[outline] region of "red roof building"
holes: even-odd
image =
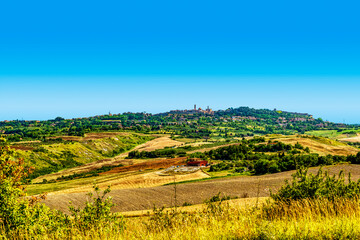
[[[200,161],[191,161],[187,162],[187,166],[206,166],[208,165],[208,161],[202,160]]]

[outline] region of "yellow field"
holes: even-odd
[[[305,147],[309,147],[312,153],[317,153],[321,155],[326,155],[330,154],[335,155],[344,155],[357,154],[359,151],[359,149],[338,141],[326,138],[316,137],[307,137],[299,135],[294,135],[290,136],[279,136],[267,137],[273,141],[278,141],[282,142],[286,144],[290,144],[294,145],[298,142]]]
[[[228,206],[244,209],[253,207],[257,205],[260,206],[264,203],[270,198],[268,197],[257,197],[259,198],[253,197],[255,198],[243,198],[227,200],[226,203],[230,205]],[[121,212],[122,215],[126,217],[141,217],[153,215],[154,213],[153,209],[148,209],[150,210],[131,211],[125,212]],[[194,204],[196,205],[187,206],[183,206],[177,207],[178,212],[179,211],[185,211],[188,213],[193,213],[197,212],[202,211],[206,208],[206,204]],[[170,208],[164,208],[165,211],[171,211],[175,208],[172,207]]]
[[[144,151],[153,151],[158,149],[162,149],[166,147],[174,147],[179,146],[184,144],[184,143],[179,141],[173,140],[168,137],[160,137],[153,140],[140,145],[133,150]]]
[[[340,141],[349,142],[360,142],[360,135],[356,135],[358,136],[348,138],[344,138],[338,140]]]
[[[103,189],[110,185],[112,190],[121,189],[144,188],[160,186],[168,183],[191,180],[209,178],[209,175],[199,170],[193,173],[184,174],[178,175],[162,175],[161,171],[152,172],[134,175],[130,174],[127,176],[117,178],[114,176],[104,175],[110,177],[108,180],[98,184],[99,187]],[[88,184],[76,187],[60,191],[50,193],[49,195],[57,194],[70,193],[89,192],[93,190],[93,184]]]

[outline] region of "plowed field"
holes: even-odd
[[[238,177],[225,178],[184,184],[176,184],[177,202],[180,206],[185,202],[194,204],[198,204],[220,192],[228,195],[241,197],[245,194],[249,197],[268,197],[271,189],[275,191],[283,184],[285,179],[290,179],[294,171],[265,175],[264,176]],[[170,185],[166,186],[162,186],[146,188],[118,189],[113,190],[110,194],[113,198],[113,200],[116,205],[113,209],[115,211],[130,211],[150,209],[155,205],[159,207],[164,206],[172,206],[174,202],[175,190],[175,185]],[[71,201],[76,205],[82,206],[88,197],[84,193],[71,193],[67,194],[63,194],[49,195],[45,203],[53,208],[59,209],[66,212],[68,208],[68,202]],[[345,173],[351,172],[353,181],[360,178],[360,165],[338,165],[324,168],[329,170],[331,174],[337,173],[341,170],[345,170]],[[311,172],[316,173],[319,168],[312,168]]]

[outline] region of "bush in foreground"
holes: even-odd
[[[151,239],[360,239],[360,204],[358,198],[358,182],[349,181],[346,185],[343,172],[337,177],[332,177],[322,171],[315,175],[308,174],[306,170],[299,170],[295,175],[292,183],[286,183],[277,194],[272,194],[273,199],[260,208],[249,206],[241,206],[222,199],[218,197],[212,198],[220,201],[208,201],[204,208],[191,212],[185,212],[174,209],[167,211],[163,209],[156,210],[149,216],[128,219],[125,223],[110,211],[112,204],[111,199],[105,196],[111,189],[107,189],[102,195],[96,187],[97,195],[90,195],[90,201],[86,203],[84,208],[71,207],[72,217],[63,214],[36,203],[38,199],[23,198],[24,193],[21,187],[21,177],[25,171],[21,162],[11,157],[11,151],[7,149],[0,149],[0,179],[1,187],[0,198],[2,229],[0,226],[0,239]]]
[[[44,234],[48,234],[59,237],[63,235],[71,236],[74,231],[86,233],[87,230],[94,228],[101,228],[106,229],[110,223],[113,230],[115,225],[117,230],[121,229],[123,224],[122,219],[115,214],[111,214],[112,200],[106,196],[110,191],[110,187],[101,194],[98,187],[94,186],[97,196],[93,196],[90,192],[91,201],[86,202],[84,209],[78,208],[70,207],[71,216],[66,215],[59,211],[53,210],[38,202],[46,197],[45,196],[35,197],[26,197],[24,189],[22,186],[23,181],[32,169],[25,166],[23,160],[14,158],[14,152],[8,147],[0,147],[0,154],[0,238],[4,238],[17,239],[22,234],[24,239],[33,238],[39,238]]]
[[[351,181],[351,175],[350,172],[347,181],[345,179],[345,174],[341,170],[337,177],[336,175],[331,176],[327,171],[323,172],[321,167],[317,173],[318,174],[309,174],[307,169],[299,169],[294,175],[291,183],[286,180],[284,185],[279,189],[277,193],[271,194],[271,198],[278,202],[284,201],[287,202],[292,200],[311,199],[316,199],[320,198],[324,199],[333,200],[340,198],[358,198],[360,195],[360,180],[356,181]]]

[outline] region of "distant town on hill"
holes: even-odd
[[[166,112],[157,114],[145,113],[146,112],[134,113],[128,112],[120,114],[110,114],[82,118],[66,119],[59,117],[51,120],[41,121],[28,121],[20,120],[4,121],[0,122],[0,133],[4,139],[14,142],[38,139],[43,141],[50,137],[63,135],[74,136],[85,136],[83,135],[90,132],[111,131],[132,131],[140,133],[163,134],[170,134],[175,137],[200,138],[210,139],[229,138],[235,138],[258,135],[273,134],[302,134],[308,131],[317,130],[338,130],[351,129],[357,126],[336,123],[324,121],[320,118],[316,119],[310,114],[284,111],[279,110],[257,109],[247,107],[229,108],[225,110],[220,110],[214,111],[209,107],[203,109],[194,105],[194,108],[189,110],[173,110]]]

